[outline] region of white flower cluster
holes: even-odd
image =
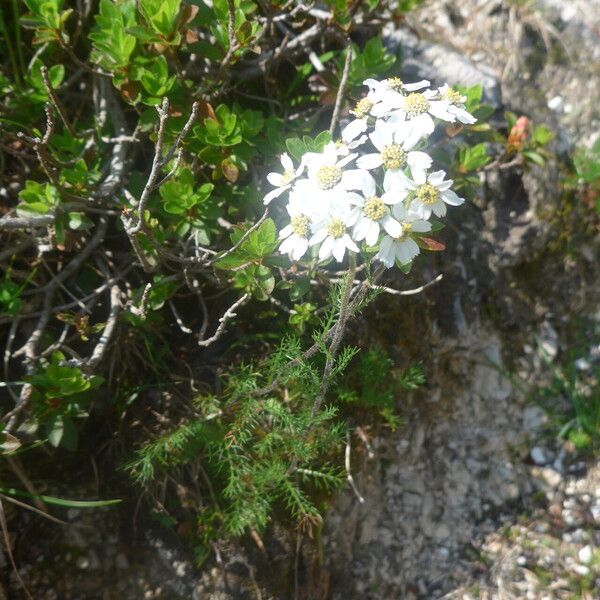
[[[303,155],[297,169],[286,153],[281,157],[284,173],[269,173],[268,180],[275,188],[264,197],[265,204],[287,192],[290,223],[280,231],[280,250],[294,260],[300,260],[311,246],[319,244],[318,257],[323,260],[333,257],[341,263],[347,250],[358,253],[360,243],[377,250],[376,258],[389,268],[396,263],[407,266],[419,253],[418,236],[432,230],[429,220],[432,214],[442,218],[446,213],[446,205],[458,206],[465,201],[450,189],[453,181],[445,179],[445,171],[431,172],[432,158],[422,150],[427,147],[427,139],[434,131],[436,120],[472,124],[476,120],[465,108],[466,98],[446,85],[437,89],[430,89],[428,80],[405,85],[398,77],[381,81],[367,79],[364,83],[370,88],[367,96],[358,102],[352,113],[354,119],[343,129],[341,142],[327,144],[321,153],[309,152]]]

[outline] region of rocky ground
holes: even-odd
[[[559,599],[600,598],[600,470],[596,460],[555,439],[556,429],[532,400],[549,373],[544,358],[564,359],[572,317],[598,313],[597,244],[589,242],[572,258],[554,259],[547,216],[561,202],[558,166],[552,165],[545,170],[515,171],[484,177],[482,198],[461,210],[460,221],[447,228],[449,252],[424,264],[425,281],[444,272],[444,280],[416,298],[399,300],[395,297],[379,300],[368,319],[374,342],[382,342],[399,363],[417,359],[425,362],[428,382],[426,388],[398,400],[404,424],[396,433],[377,434],[370,441],[375,456],[358,447],[354,470],[364,505],[349,490],[331,507],[319,552],[312,541],[280,541],[262,555],[235,547],[213,567],[199,573],[178,539],[136,531],[135,509],[66,513],[66,519],[78,527],[58,526],[29,513],[20,515],[17,560],[35,598],[109,600],[113,598],[220,599],[242,598],[305,599]],[[594,142],[599,132],[600,105],[592,100],[600,95],[600,1],[590,0],[521,2],[493,0],[432,0],[410,17],[406,28],[386,32],[387,44],[403,47],[403,77],[484,85],[486,100],[496,108],[498,120],[506,108],[552,126],[558,133],[555,149],[560,155]],[[24,598],[4,556],[8,598]],[[593,364],[599,356],[592,345],[583,359]],[[398,326],[392,332],[388,325],[392,316]],[[410,287],[400,279],[394,286]]]

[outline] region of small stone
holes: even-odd
[[[544,450],[541,447],[537,446],[532,448],[530,452],[530,456],[535,463],[539,465],[543,465],[547,463],[548,459]]]
[[[591,368],[591,364],[587,359],[583,358],[579,358],[574,361],[574,365],[578,371],[587,371]]]
[[[593,550],[591,545],[587,545],[579,550],[578,554],[579,562],[588,564],[592,560],[593,556]]]
[[[573,572],[574,572],[582,576],[585,576],[589,574],[590,570],[587,566],[579,564],[575,564],[572,568]]]
[[[544,467],[542,468],[538,468],[532,469],[533,474],[541,479],[545,483],[551,487],[554,488],[558,487],[561,482],[561,475],[554,470],[548,467]]]
[[[523,415],[523,426],[526,432],[536,432],[546,423],[548,419],[546,414],[540,407],[532,406],[524,410]]]
[[[555,96],[548,101],[547,105],[550,110],[557,112],[562,112],[564,109],[564,99],[560,96]]]

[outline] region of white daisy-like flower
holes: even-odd
[[[458,121],[464,124],[473,124],[478,120],[465,109],[465,103],[468,98],[446,84],[441,87],[437,89],[441,99],[449,103],[448,112],[454,115]]]
[[[330,212],[327,216],[314,224],[312,228],[313,234],[309,241],[309,245],[321,243],[318,256],[320,260],[324,260],[332,256],[339,262],[343,261],[346,251],[349,250],[358,253],[359,249],[351,238],[347,231],[352,222],[351,216],[349,210],[338,210]]]
[[[433,117],[449,122],[456,122],[456,116],[449,111],[450,103],[438,98],[438,92],[434,90],[426,90],[422,92],[412,92],[405,96],[398,94],[393,98],[385,98],[389,106],[395,105],[396,110],[392,112],[387,122],[395,130],[397,137],[402,139],[408,146],[412,147],[421,139],[431,134],[435,128]]]
[[[284,171],[283,173],[272,172],[267,175],[267,179],[271,185],[275,186],[275,189],[265,195],[263,202],[266,206],[268,204],[274,199],[278,197],[286,191],[290,189],[292,182],[300,175],[301,175],[305,165],[301,162],[300,166],[295,170],[292,160],[287,153],[283,153],[281,157],[281,161]]]
[[[376,256],[387,268],[391,268],[397,260],[402,266],[410,263],[420,252],[420,248],[412,236],[413,233],[425,233],[431,231],[431,224],[425,220],[419,218],[414,212],[406,210],[402,204],[398,204],[393,207],[392,212],[393,216],[398,220],[402,228],[400,235],[394,237],[386,235],[381,242],[379,251]]]
[[[356,153],[345,156],[339,160],[338,149],[335,143],[331,142],[324,149],[322,153],[306,153],[302,159],[307,167],[307,179],[298,179],[293,189],[322,213],[331,209],[347,207],[347,192],[351,190],[364,190],[375,184],[373,178],[368,171],[361,169],[342,169],[357,157]]]
[[[356,158],[356,153],[346,155],[340,159],[335,142],[329,142],[321,153],[306,153],[302,158],[302,162],[307,166],[307,179],[298,179],[295,185],[295,190],[311,200],[316,205],[328,204],[335,198],[343,194],[349,189],[356,189],[349,186],[352,176],[342,169]]]
[[[374,103],[371,114],[376,117],[382,117],[392,110],[398,108],[398,95],[402,95],[426,88],[431,84],[428,80],[422,80],[418,82],[410,83],[405,83],[398,77],[392,77],[382,81],[378,81],[374,79],[366,79],[363,83],[368,86],[370,90],[367,97]]]
[[[356,164],[361,169],[371,170],[383,166],[386,170],[384,181],[384,186],[392,187],[390,181],[397,173],[401,174],[406,165],[412,170],[427,170],[432,164],[432,158],[422,151],[411,151],[412,146],[408,144],[406,140],[398,141],[393,129],[385,121],[378,120],[373,131],[369,137],[378,152],[363,155],[359,157]]]
[[[458,206],[464,203],[464,199],[458,196],[455,192],[450,189],[454,180],[445,180],[445,172],[441,170],[427,174],[425,171],[415,171],[412,182],[407,176],[402,183],[413,197],[410,203],[410,210],[422,218],[427,219],[431,217],[432,212],[439,217],[445,216],[447,211],[446,205]]]
[[[308,249],[314,215],[310,215],[313,207],[301,201],[297,195],[292,193],[286,209],[291,218],[290,223],[279,232],[279,239],[282,240],[279,249],[281,253],[288,254],[291,259],[296,261],[303,257]]]

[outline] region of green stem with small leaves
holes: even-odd
[[[329,347],[325,366],[321,386],[313,404],[312,411],[313,416],[318,412],[324,400],[326,394],[331,384],[331,375],[343,336],[345,332],[347,322],[350,315],[349,306],[356,270],[356,255],[350,251],[349,256],[349,265],[345,280],[342,287],[338,319],[333,335],[332,341]]]

